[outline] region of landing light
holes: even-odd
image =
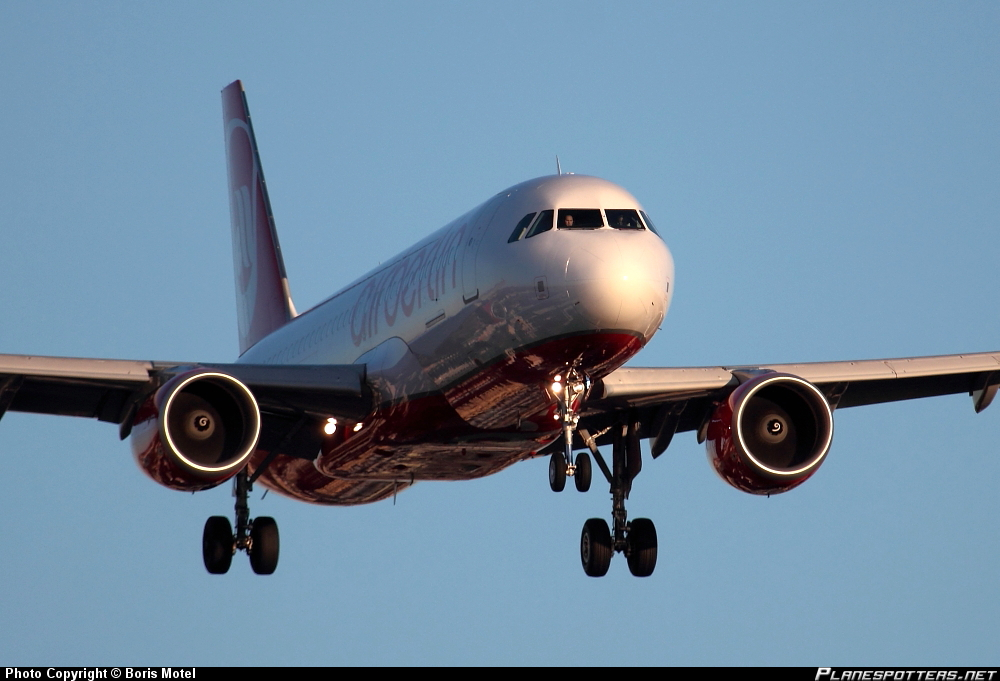
[[[328,419],[323,428],[324,434],[331,435],[335,433],[337,428],[337,420],[332,417]]]

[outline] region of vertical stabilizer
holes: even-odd
[[[289,321],[296,314],[290,296],[287,279],[244,91],[240,81],[235,81],[222,90],[223,110],[230,202],[240,348],[241,355],[260,340]]]

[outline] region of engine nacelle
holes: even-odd
[[[250,390],[238,380],[226,374],[207,370],[193,370],[172,378],[141,405],[135,416],[131,436],[133,454],[140,468],[158,483],[174,489],[192,491],[211,488],[232,477],[243,468],[257,446],[261,421],[258,405]]]
[[[706,444],[709,459],[718,474],[733,487],[754,494],[773,494],[790,490],[805,481],[819,468],[829,449],[833,433],[832,411],[824,395],[817,387],[801,378],[789,374],[770,373],[757,376],[739,385],[715,411],[708,426]]]

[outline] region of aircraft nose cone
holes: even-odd
[[[612,239],[594,239],[588,234],[581,234],[589,243],[582,243],[572,250],[566,265],[566,282],[570,298],[579,313],[589,322],[601,328],[616,328],[622,305],[623,293],[620,283],[624,275],[621,271],[621,254],[617,242]]]
[[[571,304],[585,320],[596,328],[626,330],[639,333],[648,338],[659,325],[665,313],[668,297],[668,282],[672,275],[669,254],[662,242],[650,233],[642,232],[621,233],[609,231],[575,234],[583,238],[572,251],[566,263],[565,278]]]

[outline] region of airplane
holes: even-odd
[[[604,576],[615,553],[624,554],[631,574],[642,578],[654,573],[658,538],[650,518],[629,518],[625,504],[643,464],[642,439],[656,460],[679,432],[694,432],[718,475],[737,490],[760,495],[779,494],[801,485],[818,470],[830,450],[835,409],[939,395],[969,393],[976,413],[989,406],[1000,387],[1000,352],[897,359],[710,367],[624,367],[660,329],[674,294],[674,266],[670,251],[642,206],[624,189],[600,178],[564,173],[528,180],[500,192],[302,314],[293,305],[243,85],[237,80],[222,90],[237,307],[239,359],[229,364],[0,355],[0,419],[8,411],[80,416],[117,424],[141,470],[159,484],[185,492],[201,491],[232,480],[236,499],[233,517],[208,517],[202,535],[203,561],[209,574],[226,574],[237,551],[246,552],[253,572],[270,575],[277,567],[280,541],[274,518],[250,516],[248,497],[254,483],[297,500],[332,506],[384,501],[420,480],[474,480],[525,460],[547,455],[550,489],[589,491],[595,468],[610,487],[611,517],[587,519],[580,534],[580,558],[586,576]]]

